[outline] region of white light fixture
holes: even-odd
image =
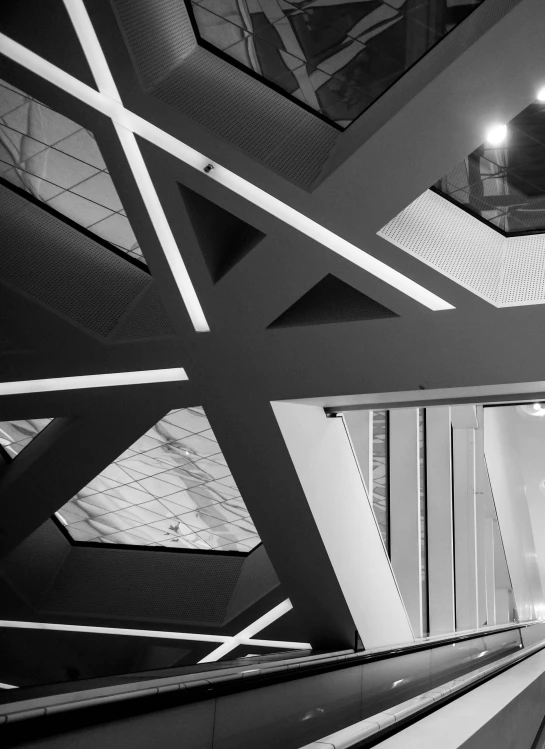
[[[537,94],[537,100],[541,102],[545,102],[545,86],[541,88],[540,88]]]
[[[3,54],[111,118],[115,122],[118,133],[122,138],[120,127],[145,139],[202,172],[211,164],[212,169],[207,171],[210,177],[255,205],[422,304],[433,311],[453,309],[452,305],[401,273],[332,232],[303,214],[230,171],[213,162],[202,154],[128,110],[112,95],[114,83],[101,48],[81,0],[64,0],[68,9],[73,3],[79,8],[71,14],[78,36],[85,39],[92,29],[93,41],[85,41],[84,51],[98,86],[105,89],[98,92],[1,33],[0,44]],[[190,280],[144,164],[146,175],[142,184],[137,180],[142,195],[170,266],[196,330],[208,330],[202,309],[199,304]],[[141,174],[143,161],[136,143],[129,145],[129,138],[125,136],[123,146],[134,175]]]
[[[496,146],[502,145],[505,141],[507,137],[508,132],[506,124],[496,124],[488,129],[485,137],[486,141],[489,145]]]
[[[543,419],[545,416],[545,404],[536,402],[532,404],[525,404],[516,406],[516,410],[522,417],[526,419],[530,419],[534,421],[537,419]]]
[[[261,620],[266,619],[279,608],[285,608],[286,602],[291,610],[291,605],[289,601],[285,601],[263,617],[235,636],[202,634],[166,631],[107,627],[26,621],[0,620],[0,628],[29,629],[38,630],[77,632],[110,635],[117,635],[172,640],[219,643],[229,646],[227,652],[241,644],[262,647],[303,650],[312,648],[309,643],[291,642],[253,639],[249,633]],[[265,626],[268,622],[262,626],[258,626],[257,632]],[[273,621],[281,615],[284,611],[271,620]]]
[[[293,608],[289,599],[287,599],[233,637],[230,642],[226,642],[199,661],[199,663],[212,662],[216,661],[223,657],[241,644],[246,644],[245,640],[263,629],[275,621]],[[297,649],[308,649],[312,646],[307,643],[305,647],[301,647]],[[252,644],[256,640],[250,640]]]
[[[183,368],[168,368],[170,369],[147,370],[131,372],[114,373],[45,379],[8,382],[0,382],[0,396],[61,391],[92,388],[146,384],[166,382],[184,381],[188,380],[187,374]]]

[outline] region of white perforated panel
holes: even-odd
[[[539,234],[504,239],[506,246],[503,265],[504,273],[497,301],[499,306],[511,306],[525,304],[545,303],[545,235]]]
[[[428,190],[379,231],[378,235],[424,262],[495,306],[514,306],[528,304],[545,303],[545,235],[539,235],[505,238],[498,232],[435,193]]]

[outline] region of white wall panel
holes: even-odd
[[[451,424],[450,409],[448,405],[426,408],[427,515],[429,623],[430,636],[453,632],[455,628],[454,586],[452,468],[451,461]]]
[[[346,412],[343,416],[360,469],[367,493],[371,502],[373,501],[372,493],[373,483],[372,479],[373,473],[373,410],[358,410],[354,411]]]
[[[326,549],[365,647],[369,648],[389,645],[413,640],[412,630],[393,573],[362,479],[344,423],[343,418],[326,418],[322,408],[283,402],[273,402],[272,406],[284,439]]]
[[[455,536],[455,574],[456,596],[456,626],[459,631],[479,627],[478,614],[477,564],[477,524],[475,494],[475,429],[453,429],[454,520]]]
[[[390,528],[390,557],[395,576],[416,637],[422,636],[421,534],[420,527],[419,433],[418,408],[392,409],[389,414],[389,506]]]
[[[488,408],[484,410],[485,436],[485,453],[501,535],[519,617],[521,621],[529,620],[535,618],[535,607],[541,605],[543,597],[529,512],[516,434],[515,414],[508,408]],[[496,599],[496,610],[498,615],[499,601],[497,592]]]
[[[494,553],[494,527],[495,521],[488,516],[485,520],[485,581],[486,597],[487,625],[492,626],[496,624],[495,597],[495,576]]]

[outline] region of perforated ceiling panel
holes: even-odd
[[[506,237],[432,191],[427,191],[387,224],[377,235],[406,251],[497,307],[545,303],[545,235]]]
[[[191,23],[183,4],[183,0],[116,0],[113,4],[116,11],[138,71],[146,87],[152,88],[164,78],[186,57],[193,51],[197,44]]]
[[[499,290],[498,301],[502,306],[539,303],[545,302],[545,234],[505,238],[505,250],[503,254],[503,275]]]
[[[158,3],[147,0],[137,3],[126,0],[114,0],[119,20],[136,67],[147,89],[157,98],[188,116],[283,176],[305,187],[310,187],[317,178],[338,136],[336,129],[276,91],[207,50],[196,45],[187,12],[182,0],[164,0]]]
[[[0,221],[2,236],[2,251],[0,255],[0,279],[29,295],[92,332],[105,336],[113,330],[131,302],[152,282],[149,274],[99,244],[69,225],[7,188],[0,186]]]

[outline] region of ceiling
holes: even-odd
[[[542,36],[545,8],[538,0],[486,0],[343,131],[191,40],[184,59],[170,59],[169,34],[183,32],[176,2],[169,4],[170,24],[151,1],[94,0],[85,3],[126,109],[321,226],[375,260],[448,302],[451,308],[433,312],[390,281],[345,257],[217,178],[221,169],[206,173],[140,135],[135,140],[211,332],[196,332],[165,251],[110,117],[8,57],[2,58],[2,80],[92,136],[107,170],[92,167],[110,180],[121,205],[103,207],[128,220],[146,267],[135,249],[84,226],[22,187],[1,185],[12,207],[10,229],[10,262],[0,269],[0,365],[3,382],[184,367],[188,381],[3,395],[0,399],[0,421],[55,419],[15,460],[0,468],[0,546],[7,591],[19,587],[16,558],[31,558],[43,529],[67,543],[50,573],[47,606],[23,593],[3,598],[36,619],[41,609],[59,621],[126,622],[123,606],[109,613],[108,600],[124,601],[134,626],[179,627],[182,620],[203,631],[239,631],[286,597],[294,604],[301,638],[318,647],[353,647],[355,626],[270,406],[276,400],[540,381],[545,363],[541,342],[545,310],[540,305],[499,308],[376,233],[478,147],[490,120],[508,122],[532,103],[542,72]],[[50,519],[171,412],[193,411],[202,407],[248,513],[263,544],[241,558],[234,552],[72,546]],[[1,31],[92,89],[97,85],[61,0],[34,2],[31,25],[20,4],[7,2],[0,11]],[[197,587],[200,574],[196,559],[206,560],[208,581],[220,579],[234,559],[248,561],[228,617],[227,596],[214,616],[168,609],[172,589],[162,593],[155,612],[143,607],[144,592],[150,601],[168,576],[186,581],[195,599],[214,600]],[[226,236],[240,236],[241,227],[251,227],[251,240],[225,271]],[[315,288],[300,324],[271,325]],[[93,586],[93,596],[74,596],[93,580],[98,564],[116,588]],[[351,290],[342,304],[320,285],[329,276]],[[224,217],[207,226],[210,204]],[[156,44],[137,44],[153,31]],[[217,97],[212,83],[222,81]]]

